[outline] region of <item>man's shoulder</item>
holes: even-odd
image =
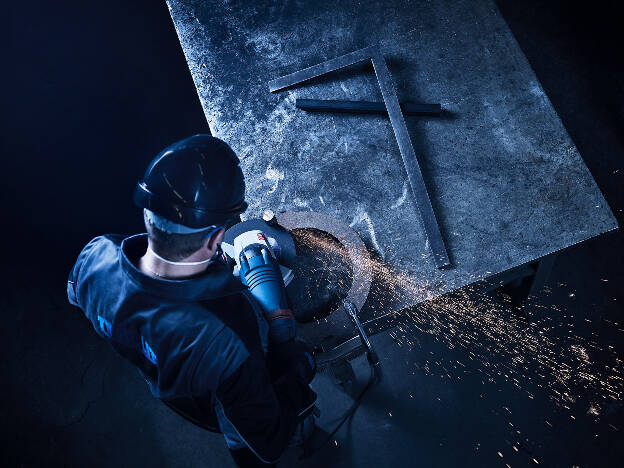
[[[89,241],[86,245],[83,250],[88,249],[99,248],[106,247],[119,248],[122,242],[127,236],[120,234],[104,234],[95,237]]]
[[[79,283],[83,283],[85,279],[92,280],[95,273],[115,263],[117,259],[120,246],[125,236],[116,234],[106,234],[94,238],[85,245],[80,252],[70,272],[68,279],[68,288],[67,290],[69,302],[78,306],[82,306],[78,298],[79,294],[78,287]]]
[[[104,234],[96,237],[90,240],[81,251],[78,256],[76,264],[80,265],[97,256],[97,261],[101,261],[103,257],[109,257],[112,259],[117,257],[117,254],[123,240],[126,236],[118,234]]]

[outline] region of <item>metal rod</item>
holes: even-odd
[[[346,299],[343,304],[346,311],[351,318],[355,325],[362,341],[368,351],[372,350],[372,346],[364,329],[359,319],[357,310],[354,304],[347,300]]]
[[[305,99],[296,98],[295,106],[303,110],[317,112],[334,112],[349,113],[372,114],[383,114],[387,115],[387,110],[384,102],[361,101],[329,100]],[[407,115],[438,116],[441,114],[441,104],[401,103],[402,112]]]
[[[358,317],[358,311],[354,304],[347,300],[343,300],[343,306],[347,313],[351,318],[357,330],[363,345],[367,351],[367,357],[369,361],[374,367],[379,368],[380,360],[368,337],[368,336]]]

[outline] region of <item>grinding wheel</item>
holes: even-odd
[[[315,229],[329,234],[339,242],[346,250],[347,255],[352,267],[352,277],[351,286],[345,297],[360,310],[366,301],[372,281],[372,268],[369,254],[363,242],[355,230],[332,216],[315,212],[298,212],[291,211],[276,214],[277,223],[291,232],[298,229]],[[356,341],[352,341],[345,347],[343,341],[336,337],[341,335],[338,331],[341,327],[355,332],[352,322],[342,305],[341,305],[327,317],[310,323],[302,323],[299,328],[299,333],[302,338],[313,345],[320,346],[324,352],[317,356],[320,366],[342,357],[358,352],[360,348]]]

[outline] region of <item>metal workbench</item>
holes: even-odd
[[[527,61],[492,1],[347,1],[284,2],[272,1],[166,0],[213,134],[227,141],[240,156],[247,182],[248,216],[259,216],[263,209],[325,212],[347,223],[359,233],[368,247],[393,270],[407,272],[423,284],[422,293],[387,302],[385,310],[364,306],[363,319],[372,327],[378,317],[475,283],[530,268],[540,270],[537,261],[577,243],[617,228],[616,220]],[[401,101],[442,103],[443,117],[405,117],[407,125],[451,261],[451,268],[436,269],[408,184],[406,173],[388,117],[381,115],[310,113],[295,108],[295,98],[383,101],[371,64],[356,65],[277,93],[269,92],[268,82],[281,76],[373,44],[380,44]],[[353,328],[344,327],[332,339],[333,345],[353,336]]]

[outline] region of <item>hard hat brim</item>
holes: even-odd
[[[173,203],[160,197],[149,190],[144,183],[140,182],[136,186],[133,197],[134,202],[138,207],[147,209],[174,222],[193,228],[201,228],[206,226],[222,224],[226,222],[230,219],[243,213],[247,208],[248,205],[245,200],[230,208],[219,210],[206,210],[187,206],[177,203]]]

